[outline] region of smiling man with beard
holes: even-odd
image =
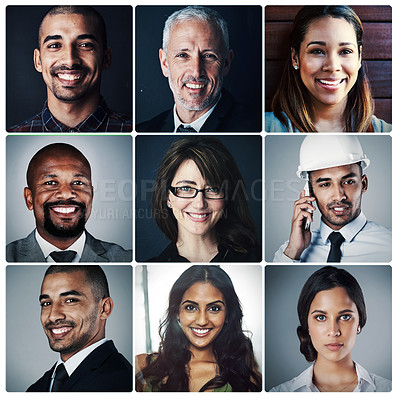
[[[362,210],[362,197],[368,188],[368,177],[362,172],[369,166],[370,161],[364,153],[357,137],[352,135],[310,135],[303,140],[300,150],[300,163],[296,176],[306,181],[305,187],[302,191],[299,198],[294,204],[293,217],[291,223],[291,231],[289,240],[281,246],[274,256],[274,262],[290,262],[294,261],[309,262],[391,262],[392,250],[392,235],[390,230],[367,219]],[[317,207],[321,214],[320,228],[311,232],[309,223],[313,222],[313,215]],[[316,206],[311,203],[316,202]]]
[[[132,260],[131,250],[125,250],[117,244],[106,242],[96,239],[85,230],[85,224],[90,216],[92,207],[93,191],[91,180],[91,168],[89,162],[79,150],[69,144],[61,143],[54,143],[46,146],[37,152],[30,161],[27,172],[27,186],[24,190],[25,203],[29,210],[33,211],[36,223],[36,229],[28,237],[13,242],[7,245],[6,254],[7,261],[12,262],[128,262]]]
[[[59,358],[56,364],[35,383],[28,388],[28,392],[51,392],[55,391],[64,392],[111,392],[132,391],[132,366],[123,355],[118,352],[112,340],[108,340],[105,336],[105,328],[106,322],[113,310],[113,301],[110,296],[107,278],[100,266],[53,266],[47,269],[42,284],[39,298],[41,309],[41,322],[51,349],[59,354]]]
[[[39,28],[38,47],[34,51],[34,67],[41,74],[47,87],[47,100],[41,112],[23,123],[7,130],[11,132],[132,132],[132,125],[130,119],[109,109],[100,93],[101,78],[102,72],[110,67],[112,59],[112,51],[107,46],[106,28],[102,17],[94,8],[85,6],[57,6],[50,9],[43,18]]]

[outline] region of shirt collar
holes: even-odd
[[[54,379],[55,371],[59,364],[64,363],[64,365],[69,377],[70,377],[75,370],[88,355],[98,347],[109,340],[105,338],[96,342],[80,351],[71,357],[65,362],[63,362],[60,355],[59,356],[58,360],[53,373],[52,379]]]
[[[47,100],[44,104],[42,112],[42,122],[45,130],[53,132],[67,132],[71,131],[80,132],[95,132],[101,125],[107,117],[109,110],[103,97],[101,96],[99,104],[93,113],[89,115],[86,119],[78,124],[74,127],[69,127],[63,124],[54,117],[49,110]]]
[[[342,227],[338,232],[340,232],[344,238],[346,242],[351,242],[354,238],[362,229],[366,223],[367,219],[365,215],[361,212],[356,218],[349,223]],[[334,230],[324,223],[321,218],[320,229],[320,233],[322,240],[323,244],[326,244],[329,236],[332,231]]]
[[[39,233],[37,229],[35,231],[35,237],[42,251],[47,262],[55,262],[50,255],[51,252],[56,251],[63,251],[44,239]],[[86,239],[85,231],[83,231],[82,235],[73,243],[65,250],[72,250],[77,253],[75,257],[71,262],[79,262],[82,255]]]
[[[220,92],[220,95],[218,99],[212,107],[204,114],[200,117],[194,121],[188,124],[183,123],[180,119],[177,114],[176,107],[175,103],[173,109],[174,121],[174,133],[176,132],[178,127],[182,124],[184,127],[189,126],[193,128],[198,132],[200,132],[200,130],[218,103],[221,98],[222,94]]]
[[[355,363],[357,375],[358,377],[358,385],[360,388],[363,383],[363,381],[366,381],[373,389],[373,391],[376,391],[376,387],[373,380],[367,370],[357,363]]]

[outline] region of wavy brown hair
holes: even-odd
[[[291,51],[300,54],[300,46],[303,41],[311,22],[325,17],[342,18],[353,26],[356,36],[358,48],[363,50],[363,29],[361,21],[355,12],[349,6],[304,6],[298,13],[293,22],[289,37],[289,53],[286,57],[286,61],[278,89],[274,96],[272,103],[272,108],[275,115],[288,130],[288,120],[301,132],[317,132],[313,122],[313,109],[310,95],[301,78],[300,71],[293,68],[291,60]],[[357,80],[349,92],[345,112],[345,132],[373,132],[372,117],[374,110],[374,105],[369,84],[364,65],[359,68]]]
[[[177,222],[172,211],[167,205],[167,200],[170,193],[169,189],[178,168],[185,160],[193,160],[204,178],[210,186],[223,188],[225,193],[223,214],[215,227],[216,237],[219,245],[223,245],[241,253],[247,253],[249,249],[256,245],[255,227],[250,214],[247,201],[247,195],[242,176],[231,154],[217,137],[190,136],[176,141],[170,146],[161,163],[154,186],[152,201],[152,208],[155,221],[167,238],[173,242],[177,242],[178,234]]]

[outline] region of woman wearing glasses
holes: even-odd
[[[261,261],[261,250],[257,245],[254,225],[249,212],[246,192],[242,177],[234,160],[223,144],[217,138],[194,136],[181,139],[173,143],[166,153],[161,163],[155,183],[152,204],[154,218],[159,227],[172,243],[158,256],[148,260],[156,262],[161,261],[202,262]]]

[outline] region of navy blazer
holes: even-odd
[[[262,117],[261,113],[250,111],[236,102],[231,94],[225,89],[223,89],[221,98],[213,111],[202,126],[200,132],[262,132]],[[139,124],[135,127],[137,132],[174,132],[174,123],[173,108],[160,114],[148,121]]]
[[[103,241],[96,239],[86,231],[86,241],[80,261],[81,262],[95,262],[99,263],[108,262],[131,262],[132,258],[132,251],[123,249],[122,247],[116,244]],[[25,238],[9,243],[6,248],[6,260],[9,262],[46,262],[44,255],[35,237],[35,231],[33,231]]]
[[[114,345],[113,341],[109,340],[91,352],[80,364],[66,381],[62,391],[67,392],[132,392],[132,366],[123,355],[119,353]],[[41,378],[27,389],[27,392],[49,392],[51,378],[55,367],[55,364],[51,369],[44,374]]]

